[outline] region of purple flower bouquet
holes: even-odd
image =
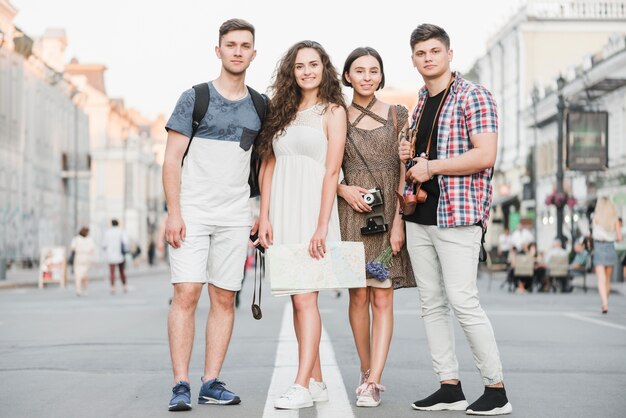
[[[388,279],[389,275],[389,268],[391,267],[393,254],[390,245],[382,251],[378,257],[372,261],[366,263],[366,271],[377,280],[382,281]]]

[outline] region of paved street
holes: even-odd
[[[167,276],[162,272],[153,277],[131,278],[129,294],[110,295],[104,281],[93,283],[88,297],[77,298],[72,290],[24,288],[0,290],[0,377],[5,384],[0,396],[0,417],[171,417],[166,408],[172,383],[166,334],[166,320],[170,287]],[[255,322],[250,312],[252,281],[248,279],[243,293],[232,342],[222,377],[243,399],[241,405],[224,407],[197,405],[195,398],[199,387],[203,354],[203,329],[208,307],[208,298],[204,297],[197,313],[196,342],[192,363],[193,410],[184,416],[255,417],[459,417],[464,413],[425,413],[412,410],[409,403],[435,390],[437,382],[433,375],[415,289],[396,291],[396,320],[395,333],[383,383],[387,388],[380,408],[367,409],[354,407],[354,389],[358,375],[358,361],[347,318],[347,292],[336,300],[331,293],[323,293],[320,300],[325,331],[321,354],[332,401],[297,413],[273,410],[269,402],[274,393],[281,393],[294,377],[295,344],[285,309],[287,299],[270,296],[266,285],[263,301],[264,319]],[[492,291],[487,291],[487,278],[480,279],[482,302],[493,323],[504,363],[507,388],[516,417],[623,417],[626,406],[626,297],[612,294],[609,315],[600,315],[599,299],[594,290],[586,294],[578,289],[572,294],[540,294],[518,295],[501,290],[495,281]],[[470,402],[481,394],[481,382],[462,334],[457,327],[458,354],[465,393]]]

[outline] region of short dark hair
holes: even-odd
[[[246,30],[252,33],[253,39],[253,43],[255,38],[255,29],[253,25],[245,20],[237,18],[233,18],[223,22],[219,29],[219,39],[218,44],[220,43],[223,36],[232,31],[239,30]]]
[[[442,28],[436,25],[432,24],[426,24],[426,23],[418,26],[412,33],[410,39],[411,51],[417,43],[425,41],[432,39],[437,39],[441,41],[446,47],[446,49],[450,49],[450,38],[446,31]]]
[[[374,48],[368,47],[359,47],[352,51],[346,59],[343,70],[341,78],[343,84],[348,87],[352,87],[352,85],[346,78],[345,74],[348,73],[353,62],[360,57],[369,55],[374,57],[379,63],[382,77],[381,81],[377,89],[383,89],[385,82],[385,77],[384,72],[383,61],[380,55]]]
[[[111,225],[114,226],[118,226],[119,224],[118,220],[116,219],[112,219],[111,221]]]
[[[79,235],[83,237],[87,237],[87,236],[89,232],[89,228],[87,227],[82,227],[79,232]]]

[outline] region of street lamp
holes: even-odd
[[[73,180],[74,185],[73,204],[73,229],[72,236],[78,232],[78,204],[79,182],[79,162],[78,164],[79,156],[79,98],[81,93],[80,90],[74,87],[70,93],[70,100],[73,104],[74,110],[74,118],[73,116],[74,125],[73,129],[74,133],[73,137],[74,141],[73,148]]]
[[[129,126],[125,124],[128,121],[124,118],[122,118],[123,125],[121,129],[121,135],[123,142],[124,140],[123,147],[124,175],[123,179],[124,183],[123,198],[123,212],[122,214],[123,228],[128,228],[127,223],[127,209],[129,205],[129,196],[128,181],[129,175],[128,152],[128,144],[130,135],[129,130]]]
[[[531,182],[533,190],[533,196],[535,200],[535,209],[534,230],[537,235],[539,228],[539,220],[537,214],[538,210],[537,193],[538,182],[537,180],[538,176],[537,169],[538,141],[538,133],[537,106],[540,100],[540,94],[537,85],[535,84],[531,92],[531,96],[533,113],[533,140],[532,155]]]
[[[557,89],[558,97],[557,108],[558,114],[557,121],[558,125],[557,148],[556,186],[557,193],[562,196],[564,193],[564,182],[563,159],[563,131],[565,108],[565,100],[563,94],[563,89],[567,81],[560,74],[557,80]],[[563,229],[564,211],[564,204],[556,204],[556,217],[557,237],[563,245],[564,241]]]

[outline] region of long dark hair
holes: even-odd
[[[272,140],[278,134],[282,134],[289,123],[295,119],[302,96],[301,89],[298,85],[294,73],[295,62],[297,54],[301,49],[308,48],[316,50],[320,56],[323,67],[322,80],[319,89],[318,97],[325,106],[325,112],[330,104],[346,107],[340,84],[338,72],[332,63],[328,54],[320,44],[314,41],[305,40],[294,44],[284,55],[278,63],[273,76],[273,82],[269,89],[271,97],[268,116],[260,136],[258,146],[259,154],[264,158],[273,155]]]

